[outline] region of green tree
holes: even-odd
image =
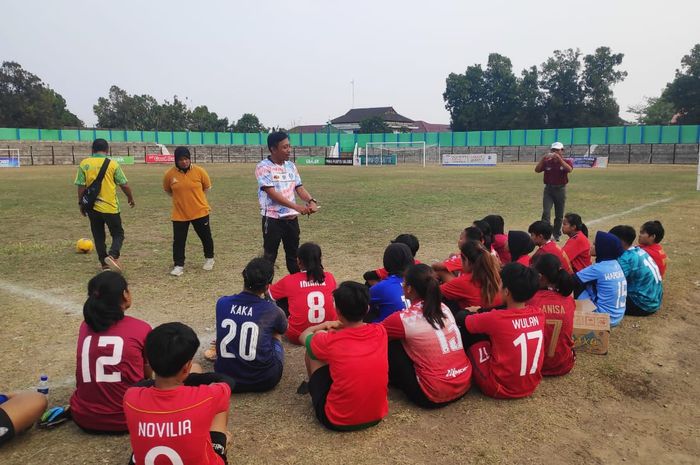
[[[696,44],[691,50],[689,54],[684,56],[681,61],[681,69],[677,69],[674,80],[668,84],[662,94],[662,99],[672,104],[675,111],[680,114],[676,122],[679,124],[700,124],[700,44]]]
[[[612,86],[624,80],[627,75],[627,71],[620,71],[615,69],[621,65],[624,55],[620,53],[614,55],[609,47],[600,47],[595,50],[595,54],[584,56],[584,69],[582,75],[582,80],[585,97],[585,115],[582,123],[591,126],[610,126],[620,124],[619,106],[613,96]]]
[[[654,98],[647,98],[645,103],[634,106],[628,108],[628,111],[636,115],[635,121],[637,124],[658,125],[665,125],[669,124],[676,111],[673,103],[667,101],[660,97]]]
[[[546,127],[574,127],[582,125],[584,110],[585,91],[579,75],[581,65],[580,60],[580,50],[568,49],[564,51],[555,50],[554,55],[541,65],[540,76],[540,85],[545,94]]]
[[[236,132],[241,133],[245,133],[266,132],[267,128],[261,123],[256,115],[251,113],[244,113],[241,117],[232,128]]]
[[[509,58],[497,53],[489,54],[487,67],[483,74],[485,95],[485,104],[487,111],[484,116],[481,129],[490,130],[507,129],[512,127],[520,104],[518,100],[518,83],[512,69],[512,64]]]
[[[220,119],[215,112],[210,112],[207,106],[203,105],[195,108],[190,115],[190,123],[188,129],[197,131],[220,132],[226,131],[229,126],[228,118]]]
[[[137,130],[148,130],[175,129],[168,126],[169,122],[163,120],[157,100],[149,95],[131,95],[114,84],[109,91],[108,97],[99,97],[97,104],[93,106],[93,110],[98,119],[98,126],[104,128],[115,128]]]
[[[483,115],[487,113],[486,98],[486,89],[484,83],[484,72],[479,64],[467,67],[464,74],[451,73],[446,80],[446,89],[443,95],[445,106],[451,117],[451,130],[456,131],[478,130],[482,127]]]
[[[65,99],[59,94],[45,85],[39,77],[24,69],[17,62],[2,62],[0,69],[0,126],[9,127],[34,127],[47,128],[82,127],[83,123],[78,117],[67,109]]]
[[[374,116],[363,120],[359,123],[360,127],[358,133],[364,134],[377,133],[390,133],[393,131],[382,118],[378,116]]]
[[[518,93],[519,107],[516,111],[515,121],[512,127],[522,129],[538,129],[544,127],[545,123],[545,117],[544,96],[539,87],[539,75],[536,65],[530,68],[522,71],[521,77],[518,81]]]

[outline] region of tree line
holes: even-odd
[[[464,73],[450,73],[446,80],[446,88],[442,98],[450,115],[452,131],[611,126],[630,123],[620,118],[620,109],[613,95],[612,87],[627,78],[627,72],[621,69],[623,53],[613,53],[609,47],[598,47],[593,54],[583,55],[579,49],[556,50],[541,66],[531,66],[516,76],[510,58],[497,53],[489,54],[486,66],[476,64],[467,67]],[[98,127],[134,130],[147,130],[264,132],[268,130],[253,113],[245,113],[235,122],[212,111],[204,104],[191,108],[176,96],[161,103],[148,94],[136,95],[113,85],[105,97],[100,97],[93,107]],[[38,77],[15,62],[5,61],[0,68],[0,127],[31,127],[54,128],[84,127],[84,123],[67,108],[66,100]],[[628,109],[635,117],[635,124],[700,124],[700,44],[696,44],[683,58],[673,80],[667,84],[660,94]],[[360,132],[390,132],[389,126],[380,118],[361,122]]]

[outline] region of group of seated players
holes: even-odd
[[[316,418],[326,428],[338,431],[359,430],[379,423],[388,413],[388,386],[401,390],[412,403],[424,408],[438,408],[462,398],[474,382],[484,395],[505,400],[530,396],[545,376],[566,375],[576,362],[572,336],[575,298],[592,300],[597,312],[609,313],[612,327],[620,323],[624,315],[648,316],[660,309],[666,257],[660,244],[665,232],[658,220],[642,224],[635,248],[636,230],[630,226],[616,226],[608,232],[597,231],[591,248],[586,227],[578,214],[566,214],[562,232],[570,238],[561,249],[552,238],[552,225],[538,220],[526,231],[504,231],[504,220],[492,214],[461,231],[457,244],[459,252],[429,266],[415,259],[420,244],[413,234],[401,234],[385,248],[382,268],[364,273],[365,283],[346,281],[337,285],[334,276],[323,268],[320,246],[307,242],[298,249],[299,271],[274,282],[274,266],[264,258],[252,258],[243,271],[244,289],[238,294],[221,297],[216,304],[216,330],[214,372],[206,373],[193,361],[201,343],[193,330],[182,323],[165,323],[153,329],[147,322],[125,315],[133,300],[124,276],[107,270],[90,279],[76,351],[76,388],[69,402],[73,421],[87,433],[129,434],[133,451],[130,463],[227,463],[229,397],[232,393],[269,391],[279,383],[284,369],[283,337],[291,344],[304,345],[307,376],[297,392],[310,394]],[[0,420],[19,431],[33,423],[17,420],[17,402],[11,397],[0,407]],[[23,400],[38,412],[46,406]]]

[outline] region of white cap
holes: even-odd
[[[560,150],[564,148],[564,145],[560,142],[555,142],[551,145],[551,149],[558,150]]]

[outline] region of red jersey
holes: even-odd
[[[529,267],[531,262],[531,257],[528,255],[521,255],[516,261],[516,263],[519,263],[527,267]]]
[[[449,272],[453,273],[455,272],[462,273],[463,267],[460,253],[458,253],[445,260],[443,264]]]
[[[548,290],[539,290],[527,304],[540,307],[544,314],[546,327],[545,328],[544,346],[545,354],[542,370],[543,376],[555,376],[567,374],[573,368],[575,360],[574,343],[572,336],[575,307],[575,302],[572,295],[564,297],[556,291]]]
[[[169,465],[173,464],[204,465],[224,465],[223,460],[213,450],[210,435],[212,421],[216,414],[227,411],[229,407],[230,387],[224,383],[214,383],[210,385],[184,386],[165,390],[152,387],[131,387],[124,396],[124,410],[128,425],[136,465]]]
[[[544,161],[543,168],[544,175],[543,180],[544,184],[551,185],[566,185],[568,182],[568,174],[559,161],[553,158]],[[563,161],[573,169],[573,160],[567,158]]]
[[[288,275],[283,278],[269,288],[270,295],[275,301],[287,297],[289,306],[288,329],[286,333],[288,340],[295,344],[301,344],[297,337],[308,327],[327,321],[335,321],[337,316],[332,293],[336,288],[336,282],[334,276],[328,272],[324,272],[324,282],[308,281],[306,272],[303,271]]]
[[[469,389],[471,382],[471,365],[464,351],[460,333],[450,310],[442,303],[442,310],[444,327],[435,329],[423,316],[422,302],[417,302],[408,309],[393,313],[382,322],[390,340],[400,339],[407,354],[413,362],[418,383],[428,399],[436,403],[448,402],[460,397]]]
[[[573,272],[575,273],[591,265],[590,243],[587,237],[581,232],[577,232],[575,235],[569,238],[563,247],[562,250],[570,261]]]
[[[126,316],[106,330],[98,333],[93,331],[84,321],[80,326],[78,339],[76,361],[76,388],[70,399],[71,414],[75,422],[83,428],[101,431],[126,431],[127,427],[122,406],[124,394],[129,387],[144,379],[144,367],[146,363],[143,351],[146,337],[152,327],[146,322],[129,316]]]
[[[545,318],[539,307],[527,306],[517,309],[495,310],[465,317],[466,330],[472,334],[487,334],[490,339],[491,353],[482,354],[483,357],[490,360],[490,372],[491,380],[496,386],[496,392],[492,393],[495,398],[517,398],[529,396],[537,387],[542,377],[541,370],[545,353],[544,340]]]
[[[568,273],[573,274],[573,272],[570,261],[566,253],[567,252],[562,251],[554,241],[550,239],[549,241],[539,248],[533,257],[544,254],[552,254],[559,258],[562,267],[566,269]]]
[[[662,247],[658,242],[653,244],[644,246],[640,245],[640,248],[648,253],[653,259],[657,265],[663,279],[667,266],[667,256]]]
[[[482,297],[480,284],[474,281],[471,273],[463,273],[463,274],[440,286],[441,293],[447,299],[456,301],[460,308],[475,307],[489,308],[501,305],[503,300],[498,292],[493,302],[486,302]]]
[[[356,426],[378,421],[388,414],[388,342],[386,329],[380,324],[366,324],[359,327],[315,333],[306,340],[307,351],[311,358],[327,362],[333,382],[326,399],[325,412],[329,421],[338,426]]]
[[[507,248],[508,237],[504,234],[495,234],[493,237],[493,242],[492,246],[498,255],[499,259],[502,264],[506,264],[511,262],[511,255]]]
[[[385,268],[381,268],[376,270],[375,271],[380,280],[382,280],[386,279],[389,275],[386,269]],[[418,260],[414,259],[414,264],[419,264],[422,263]]]

